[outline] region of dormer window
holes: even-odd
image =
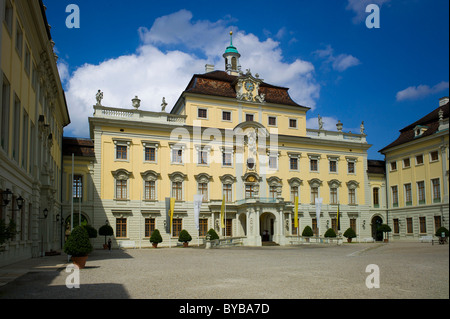
[[[423,135],[423,133],[427,131],[428,129],[428,127],[427,126],[423,126],[419,125],[415,127],[414,130],[415,137],[419,137]]]

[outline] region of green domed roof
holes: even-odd
[[[227,48],[225,52],[225,54],[230,53],[234,53],[239,54],[239,53],[236,47],[234,46],[233,45],[232,38],[233,32],[230,32],[230,37],[231,37],[230,41],[230,45]]]

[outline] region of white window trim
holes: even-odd
[[[338,174],[339,172],[339,165],[340,157],[338,156],[327,156],[329,162],[328,165],[328,172],[331,174]],[[334,161],[336,162],[336,171],[334,172],[333,173],[330,169],[330,162],[331,162]]]
[[[413,194],[412,183],[405,183],[403,189],[404,195],[403,193],[404,201],[404,206],[412,206],[413,204]],[[410,187],[410,191],[411,205],[407,205],[408,201],[407,200],[407,190],[406,188],[408,184]]]
[[[431,203],[434,203],[435,197],[434,191],[433,180],[437,180],[436,179],[439,181],[439,192],[440,198],[439,196],[441,203],[442,201],[442,185],[441,180],[438,176],[437,178],[433,178],[430,179],[431,193]]]
[[[440,161],[440,157],[439,150],[432,150],[434,151],[430,151],[429,154],[429,162],[431,163],[435,163]],[[431,152],[432,154],[433,152],[437,152],[438,156],[438,159],[436,160],[432,160]]]
[[[255,121],[256,115],[256,113],[253,113],[245,112],[244,115],[245,122],[247,122],[247,115],[252,115],[253,117],[253,121]]]
[[[288,118],[288,128],[290,129],[297,130],[299,129],[299,125],[298,118]],[[296,126],[295,127],[291,127],[290,122],[291,124],[291,120],[295,120],[296,124]]]
[[[221,147],[220,146],[220,150],[222,154],[221,157],[221,167],[224,168],[234,168],[234,150],[233,148]],[[231,154],[231,165],[224,165],[223,159],[223,155],[224,153],[227,154]]]
[[[418,166],[424,165],[424,155],[422,154],[418,154],[414,156],[415,161],[415,165]],[[417,157],[419,156],[422,156],[422,163],[418,163],[417,161]]]
[[[278,127],[278,116],[274,115],[267,115],[267,126],[270,127]],[[269,119],[270,118],[272,117],[275,118],[275,125],[271,125]]]
[[[221,121],[224,122],[230,123],[233,122],[233,111],[231,110],[221,110]],[[230,113],[230,120],[225,120],[223,116],[224,116],[224,112]]]
[[[301,153],[294,153],[288,152],[289,161],[288,166],[289,164],[289,171],[292,172],[299,172],[300,170],[300,165]],[[297,169],[292,169],[290,163],[290,159],[292,158],[296,158],[297,160]]]
[[[309,172],[312,173],[320,173],[320,163],[321,155],[319,154],[308,154],[309,162]],[[316,160],[317,162],[317,170],[311,170],[311,160]]]
[[[175,144],[169,144],[170,152],[170,164],[173,165],[179,165],[184,166],[185,160],[185,153],[186,147],[185,145]],[[179,162],[174,162],[173,151],[175,150],[182,150],[181,163]]]
[[[393,172],[398,170],[398,165],[397,161],[390,161],[389,164],[389,168],[390,172]],[[396,168],[394,169],[392,169],[392,163],[396,162],[394,163],[396,163]]]
[[[130,162],[130,157],[131,141],[129,140],[113,139],[114,147],[114,161],[119,162]],[[127,148],[127,154],[126,152],[127,158],[125,159],[118,159],[117,156],[117,146],[126,146]]]
[[[148,142],[144,141],[142,142],[143,146],[143,162],[145,163],[158,164],[158,157],[160,144],[157,142]],[[146,148],[154,148],[155,150],[155,161],[146,160],[145,158]]]
[[[420,180],[422,181],[417,181],[416,184],[417,192],[416,196],[417,200],[417,205],[425,205],[426,203],[426,184],[424,180]],[[425,203],[420,203],[419,188],[419,183],[423,183],[424,187],[424,191],[423,189]]]
[[[209,108],[205,107],[197,107],[197,111],[196,118],[199,120],[209,120]],[[199,110],[205,110],[206,112],[206,117],[199,117]]]
[[[409,157],[405,157],[407,158],[403,158],[402,161],[402,167],[403,169],[407,169],[411,168],[411,158]],[[409,159],[410,163],[409,162],[409,166],[405,166],[405,160],[406,160]]]

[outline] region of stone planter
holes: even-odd
[[[77,257],[72,256],[71,259],[74,265],[75,265],[80,269],[84,269],[86,264],[88,257],[89,256]]]

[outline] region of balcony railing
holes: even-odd
[[[131,120],[135,121],[152,123],[175,124],[185,124],[187,116],[183,115],[177,115],[163,112],[159,112],[145,111],[137,109],[125,109],[108,107],[99,105],[94,105],[94,117],[99,118],[116,119]]]

